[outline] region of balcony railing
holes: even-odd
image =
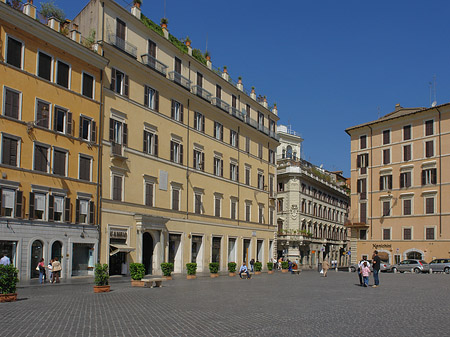
[[[191,85],[191,81],[187,78],[183,76],[179,73],[175,71],[171,71],[170,73],[169,71],[169,78],[174,82],[180,85],[185,88],[185,89],[190,90]]]
[[[122,144],[117,144],[119,143],[112,142],[111,147],[111,151],[112,155],[117,156],[123,156],[122,151]]]
[[[208,91],[198,85],[193,85],[195,86],[192,86],[192,93],[208,101],[208,102],[212,102],[211,101],[212,94]]]
[[[229,113],[230,105],[221,99],[217,97],[213,97],[212,100],[212,104],[225,111],[228,113]]]
[[[269,135],[269,129],[263,125],[262,124],[258,124],[258,130],[268,135]]]
[[[230,107],[230,114],[235,117],[241,120],[244,120],[244,116],[238,109],[234,107]]]
[[[269,134],[270,137],[275,139],[278,140],[280,139],[279,135],[275,132],[274,131],[270,131]]]
[[[137,47],[126,41],[116,35],[112,34],[108,34],[108,43],[109,43],[115,46],[120,49],[136,58],[137,56]]]
[[[258,122],[247,115],[245,117],[245,122],[249,125],[257,129],[258,129]]]
[[[149,54],[143,54],[142,56],[141,54],[142,63],[155,70],[161,74],[165,76],[166,76],[168,66],[163,63],[159,61],[154,57]]]

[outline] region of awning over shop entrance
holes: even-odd
[[[389,261],[389,254],[386,252],[379,252],[378,255],[382,261]]]
[[[120,252],[124,252],[128,253],[135,250],[135,248],[127,246],[128,245],[116,244],[110,244],[110,247],[115,249],[110,251],[110,256],[112,256]]]

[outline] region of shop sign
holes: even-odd
[[[111,229],[110,232],[110,238],[113,239],[119,239],[126,240],[127,238],[127,234],[128,234],[127,230],[113,229]]]
[[[392,245],[390,244],[373,244],[373,249],[377,249],[381,248],[392,249]]]

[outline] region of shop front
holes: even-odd
[[[72,276],[82,276],[93,275],[94,268],[95,262],[95,248],[94,244],[84,243],[74,243],[72,249],[73,253],[72,254]]]
[[[110,275],[128,275],[129,259],[129,253],[136,249],[129,245],[129,228],[120,227],[110,227],[109,232],[109,269]]]

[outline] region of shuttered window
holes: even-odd
[[[220,217],[221,215],[221,198],[219,197],[215,197],[215,215],[216,217]]]
[[[83,72],[82,94],[87,97],[92,98],[94,98],[94,77],[88,74],[84,73]]]
[[[429,120],[425,122],[425,135],[428,136],[433,135],[434,133],[434,122],[433,120]]]
[[[367,223],[367,204],[365,203],[360,203],[360,222],[363,223]]]
[[[144,105],[156,111],[159,111],[159,93],[157,90],[152,88],[148,86],[144,86]]]
[[[231,211],[230,218],[232,219],[236,219],[236,204],[237,204],[236,200],[231,200]]]
[[[18,147],[19,141],[16,139],[3,135],[2,140],[2,164],[14,166],[17,166],[18,161],[17,159],[18,151]]]
[[[251,220],[251,205],[250,203],[246,203],[245,206],[245,220],[248,222],[252,221]]]
[[[391,238],[391,229],[389,228],[384,228],[383,231],[383,240],[390,240]]]
[[[411,186],[411,172],[404,172],[400,173],[400,188],[406,188]]]
[[[145,186],[145,205],[148,206],[154,206],[154,200],[153,196],[154,188],[154,184],[152,183],[146,183]]]
[[[426,240],[434,240],[435,238],[435,232],[433,227],[429,228],[426,228]]]
[[[428,169],[422,170],[422,185],[436,184],[437,182],[437,169],[435,168],[431,168],[433,169]]]
[[[427,141],[426,143],[425,141],[425,146],[426,150],[425,150],[427,159],[428,158],[434,156],[434,141]]]
[[[411,138],[411,125],[408,125],[403,127],[403,140],[410,140]]]
[[[365,149],[367,146],[367,137],[366,135],[362,135],[361,137],[360,135],[360,149]]]
[[[172,210],[179,210],[179,195],[180,191],[177,189],[172,189]]]
[[[64,151],[54,149],[53,154],[53,174],[64,176],[66,175],[66,157],[67,153]]]
[[[38,52],[38,76],[49,81],[51,81],[52,63],[52,57],[42,52]]]
[[[410,161],[411,159],[411,145],[409,144],[410,145],[405,145],[403,148],[403,160],[406,161]]]
[[[403,202],[403,215],[411,215],[412,213],[412,200],[410,199],[404,199]]]
[[[113,200],[121,201],[122,199],[122,183],[123,177],[114,175],[113,178],[113,191],[112,189],[113,195]]]
[[[389,144],[390,142],[390,130],[384,130],[383,133],[383,145]]]
[[[383,152],[383,164],[386,165],[390,163],[390,149],[384,149]]]
[[[34,154],[34,170],[40,171],[43,172],[48,172],[48,147],[39,145],[35,145]]]
[[[22,68],[22,52],[23,44],[19,41],[9,36],[8,37],[7,41],[6,62],[9,64],[18,68]]]
[[[434,197],[429,197],[425,199],[426,209],[426,214],[434,214],[435,212],[435,207],[434,203],[435,199]]]
[[[411,228],[404,228],[403,231],[403,239],[406,240],[411,240],[412,238],[412,232]]]
[[[384,201],[382,202],[383,210],[383,216],[390,216],[390,201]]]
[[[151,132],[144,130],[143,141],[143,152],[149,154],[156,156],[158,156],[158,135],[155,134]]]
[[[19,119],[20,96],[20,93],[16,91],[6,88],[5,91],[4,115],[12,118]]]
[[[91,181],[91,158],[83,156],[80,156],[79,163],[79,179],[87,181]]]
[[[196,214],[201,214],[202,212],[202,195],[199,193],[195,193],[194,198],[195,198],[194,200],[195,204],[194,211]]]
[[[70,66],[62,61],[58,60],[57,63],[57,79],[56,83],[66,88],[69,88],[69,78]]]
[[[205,116],[202,114],[198,112],[195,112],[194,115],[194,127],[196,130],[204,133],[205,131]]]

